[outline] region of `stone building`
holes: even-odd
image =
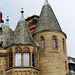
[[[69,69],[69,75],[75,75],[75,58],[72,57],[68,57],[68,61]]]
[[[62,30],[56,18],[52,9],[47,0],[45,0],[45,2],[42,8],[41,13],[37,22],[37,24],[34,29],[36,30],[31,34],[29,29],[28,24],[25,20],[23,15],[24,11],[22,10],[21,12],[22,14],[20,19],[17,24],[16,29],[13,31],[10,27],[8,21],[9,21],[7,18],[7,23],[3,24],[1,24],[3,31],[3,44],[0,48],[0,75],[68,75],[68,66],[66,44],[66,40],[67,36],[66,35]]]

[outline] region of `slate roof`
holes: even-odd
[[[56,18],[52,9],[47,0],[45,0],[45,2],[42,8],[42,9],[39,19],[37,23],[37,26],[36,26],[34,34],[40,31],[47,30],[55,30],[63,32],[62,31],[62,30]]]
[[[12,44],[13,42],[14,31],[13,31],[7,23],[3,24],[2,23],[3,35],[3,47],[6,47]]]
[[[14,44],[30,44],[37,45],[33,38],[31,34],[28,26],[24,18],[23,14],[22,14],[20,19],[16,27],[14,34]]]
[[[38,44],[33,38],[31,34],[28,26],[24,18],[23,13],[25,11],[21,11],[22,13],[21,17],[16,27],[15,31],[13,31],[10,27],[7,20],[6,24],[2,24],[2,28],[4,29],[3,36],[4,36],[3,41],[3,47],[6,47],[13,44],[32,44],[36,46],[40,46]]]

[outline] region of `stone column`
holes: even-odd
[[[15,47],[13,47],[13,67],[15,67]]]
[[[21,63],[22,61],[21,66],[23,66],[23,54],[22,52],[21,59]]]
[[[30,53],[30,66],[32,66],[32,50]]]

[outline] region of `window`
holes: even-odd
[[[54,36],[52,37],[53,41],[53,48],[57,48],[57,41],[56,36]]]
[[[36,55],[32,54],[32,64],[34,68],[35,66],[35,56]]]
[[[16,53],[15,56],[15,66],[21,66],[21,53]]]
[[[69,69],[72,71],[74,71],[74,64],[70,63],[69,65]]]
[[[9,67],[12,67],[13,60],[13,56],[11,51],[9,54]]]
[[[64,50],[64,38],[63,40],[63,52]]]
[[[67,72],[67,61],[65,61],[65,69]]]
[[[29,53],[24,53],[23,56],[23,62],[24,66],[29,66]]]
[[[44,37],[41,37],[41,48],[44,49],[45,48],[44,45]]]
[[[36,25],[37,23],[37,19],[33,19],[33,25]]]

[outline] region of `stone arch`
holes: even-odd
[[[32,53],[33,54],[35,55],[35,58],[38,58],[38,52],[36,48],[34,46]]]
[[[12,48],[9,48],[9,52],[12,52]]]
[[[58,36],[54,35],[53,34],[52,39],[57,39],[57,37]]]
[[[30,52],[30,50],[26,45],[23,49],[23,52],[27,53],[25,52]]]
[[[22,50],[21,47],[16,47],[15,50],[15,52],[20,52],[21,54]]]

